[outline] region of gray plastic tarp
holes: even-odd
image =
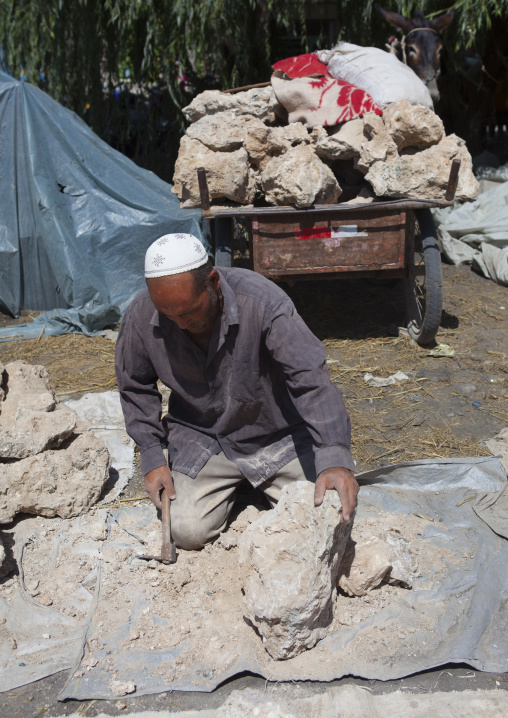
[[[16,81],[0,71],[0,311],[17,317],[21,309],[52,310],[38,317],[35,323],[0,329],[0,341],[10,338],[28,338],[77,330],[91,334],[119,320],[133,296],[144,287],[143,264],[145,250],[157,237],[170,232],[189,232],[203,240],[198,210],[182,210],[169,185],[137,165],[102,141],[80,118],[33,85]]]
[[[127,619],[118,614],[106,625],[103,621],[105,607],[111,604],[116,572],[102,576],[99,555],[116,548],[91,541],[87,549],[96,562],[97,583],[82,590],[90,611],[79,638],[75,618],[65,629],[59,612],[30,602],[17,594],[0,601],[0,616],[7,619],[6,629],[19,638],[16,652],[5,643],[1,653],[5,670],[0,675],[0,691],[42,676],[39,651],[43,633],[50,633],[56,643],[47,640],[44,657],[47,674],[70,666],[74,655],[76,673],[59,698],[112,698],[110,679],[135,682],[137,695],[173,690],[210,691],[233,675],[247,670],[273,681],[306,680],[328,681],[350,674],[370,679],[391,680],[451,662],[466,663],[482,671],[508,671],[507,595],[508,591],[508,541],[495,533],[474,513],[470,499],[479,493],[500,491],[506,484],[506,474],[497,458],[414,461],[360,474],[359,519],[378,516],[379,512],[409,516],[415,513],[426,517],[417,540],[436,556],[436,566],[414,579],[413,589],[364,620],[330,634],[311,651],[282,662],[260,656],[260,639],[252,630],[234,642],[219,643],[213,662],[187,662],[184,657],[192,645],[200,653],[200,630],[190,631],[183,642],[170,649],[141,650],[125,638],[149,615],[157,630],[171,631],[171,626],[153,610],[154,583],[122,584],[121,595],[129,597]],[[135,556],[155,514],[153,505],[115,510],[108,518],[121,528],[119,548]],[[14,553],[21,562],[24,542],[38,540],[34,531],[44,531],[42,521],[27,520],[32,524],[28,531],[20,521],[13,531]],[[366,654],[362,647],[363,638],[375,629],[380,631],[378,645]],[[59,522],[58,534],[63,542],[78,518]],[[215,619],[219,636],[230,616],[216,607]],[[397,643],[387,647],[382,634],[386,627],[396,628]],[[92,662],[87,645],[96,644]],[[318,650],[319,661],[311,660],[310,654]],[[53,657],[53,651],[61,651],[60,663]],[[100,511],[105,523],[108,519],[105,510]],[[17,664],[21,659],[25,665],[22,672]],[[175,660],[181,664],[175,676]],[[180,620],[175,614],[169,622]]]
[[[470,264],[486,277],[504,285],[508,285],[508,182],[503,182],[499,186],[482,193],[475,202],[464,204],[458,207],[433,210],[433,215],[438,227],[445,257],[453,264]]]

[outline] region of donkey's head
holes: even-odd
[[[440,56],[442,45],[440,35],[444,29],[448,27],[452,21],[454,16],[453,10],[431,20],[426,19],[421,10],[417,10],[413,19],[405,18],[397,13],[385,10],[376,4],[376,8],[385,20],[401,31],[404,35],[397,48],[397,56],[409,66],[428,87],[432,97],[435,100],[440,99],[436,80],[440,72]]]

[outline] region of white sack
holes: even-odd
[[[346,81],[364,90],[383,108],[390,103],[405,99],[414,104],[419,104],[433,110],[433,103],[427,87],[409,67],[401,62],[392,54],[374,47],[363,47],[345,42],[341,42],[330,50],[323,50],[316,53],[320,61],[326,64],[328,71],[333,78]]]
[[[454,264],[470,264],[485,276],[500,284],[508,285],[508,181],[493,189],[481,194],[475,202],[464,204],[457,208],[433,211],[434,219],[439,230],[445,257]]]

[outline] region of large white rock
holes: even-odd
[[[181,141],[179,154],[175,167],[173,192],[179,197],[183,208],[200,207],[200,198],[197,174],[197,168],[202,167],[206,168],[210,199],[226,198],[246,205],[253,201],[255,192],[255,172],[249,166],[247,151],[242,147],[232,152],[216,152],[208,148],[201,141],[184,136]]]
[[[57,447],[72,434],[76,426],[77,418],[75,412],[60,403],[53,412],[36,411],[20,406],[13,417],[0,416],[0,457],[11,459],[21,459],[38,454],[48,449]]]
[[[262,636],[264,647],[272,657],[279,660],[290,658],[312,647],[327,634],[327,629],[332,620],[339,566],[350,531],[352,522],[340,523],[341,503],[337,493],[327,491],[322,506],[314,507],[314,484],[307,482],[297,482],[284,488],[279,502],[273,510],[266,512],[246,529],[239,541],[239,558],[244,581],[244,615]]]
[[[384,124],[383,119],[374,113],[368,113],[363,118],[363,129],[365,137],[367,138],[361,147],[360,153],[355,163],[355,167],[365,173],[370,166],[377,162],[388,162],[398,158],[397,147],[387,130]]]
[[[290,146],[294,146],[300,144],[310,144],[311,138],[306,126],[299,122],[295,122],[282,126],[273,128],[272,132],[274,136],[280,138],[280,141],[289,143]]]
[[[236,93],[224,93],[218,90],[207,90],[196,97],[182,112],[189,123],[195,122],[205,115],[212,115],[229,109],[240,115],[248,114],[272,123],[280,107],[272,87],[268,86],[264,88],[258,88]]]
[[[359,157],[363,145],[367,140],[364,131],[364,124],[363,119],[354,119],[341,125],[337,132],[330,135],[329,136],[323,128],[314,128],[313,135],[316,139],[315,150],[319,157],[328,160],[344,160]]]
[[[4,370],[4,384],[6,388],[6,395],[0,407],[0,458],[21,459],[58,446],[71,435],[75,428],[77,419],[75,412],[56,400],[50,385],[46,367],[27,364],[21,361],[8,363]]]
[[[453,158],[461,160],[461,164],[456,195],[456,200],[475,200],[479,192],[479,184],[473,174],[471,157],[463,140],[455,135],[451,135],[444,138],[436,145],[413,154],[404,154],[388,162],[375,162],[370,168],[365,178],[372,186],[376,195],[382,197],[421,199],[444,199]]]
[[[41,365],[32,365],[19,360],[7,364],[4,368],[6,375],[5,379],[8,394],[2,406],[2,414],[13,415],[20,406],[41,411],[51,411],[55,406],[56,401],[49,381],[49,377],[46,368]]]
[[[440,142],[445,135],[443,123],[440,117],[431,110],[421,105],[413,105],[407,100],[402,100],[398,102],[389,104],[384,111],[383,120],[387,130],[400,150],[407,147],[417,147],[421,149],[427,148]]]
[[[81,514],[97,501],[109,474],[110,457],[106,447],[98,436],[86,432],[79,436],[65,449],[49,451],[11,463],[0,463],[0,523],[6,523],[12,520],[16,514],[21,512],[51,517],[57,516],[67,518]]]
[[[188,128],[186,134],[192,139],[198,140],[209,148],[215,151],[232,151],[243,147],[248,136],[251,131],[262,130],[268,139],[271,129],[259,119],[249,115],[238,115],[232,111],[226,111],[202,117]]]
[[[260,177],[260,182],[267,202],[276,205],[294,205],[298,208],[310,207],[313,203],[332,204],[336,202],[342,191],[332,171],[319,159],[310,145],[301,144],[291,148],[285,153],[279,157],[275,157],[267,164]]]

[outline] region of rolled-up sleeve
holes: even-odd
[[[350,452],[350,440],[351,434],[350,421],[339,390],[331,383],[322,344],[312,333],[298,314],[291,300],[285,298],[273,306],[267,307],[264,319],[264,333],[266,346],[272,356],[282,367],[285,373],[288,388],[294,404],[312,437],[314,445],[316,470],[318,475],[328,468],[341,467],[356,471],[356,467]]]
[[[122,407],[127,431],[138,447],[140,454],[141,470],[144,475],[166,463],[163,451],[166,441],[166,437],[161,420],[161,395],[157,388],[157,375],[142,340],[142,333],[137,325],[134,309],[131,304],[123,320],[116,344],[115,369]]]

